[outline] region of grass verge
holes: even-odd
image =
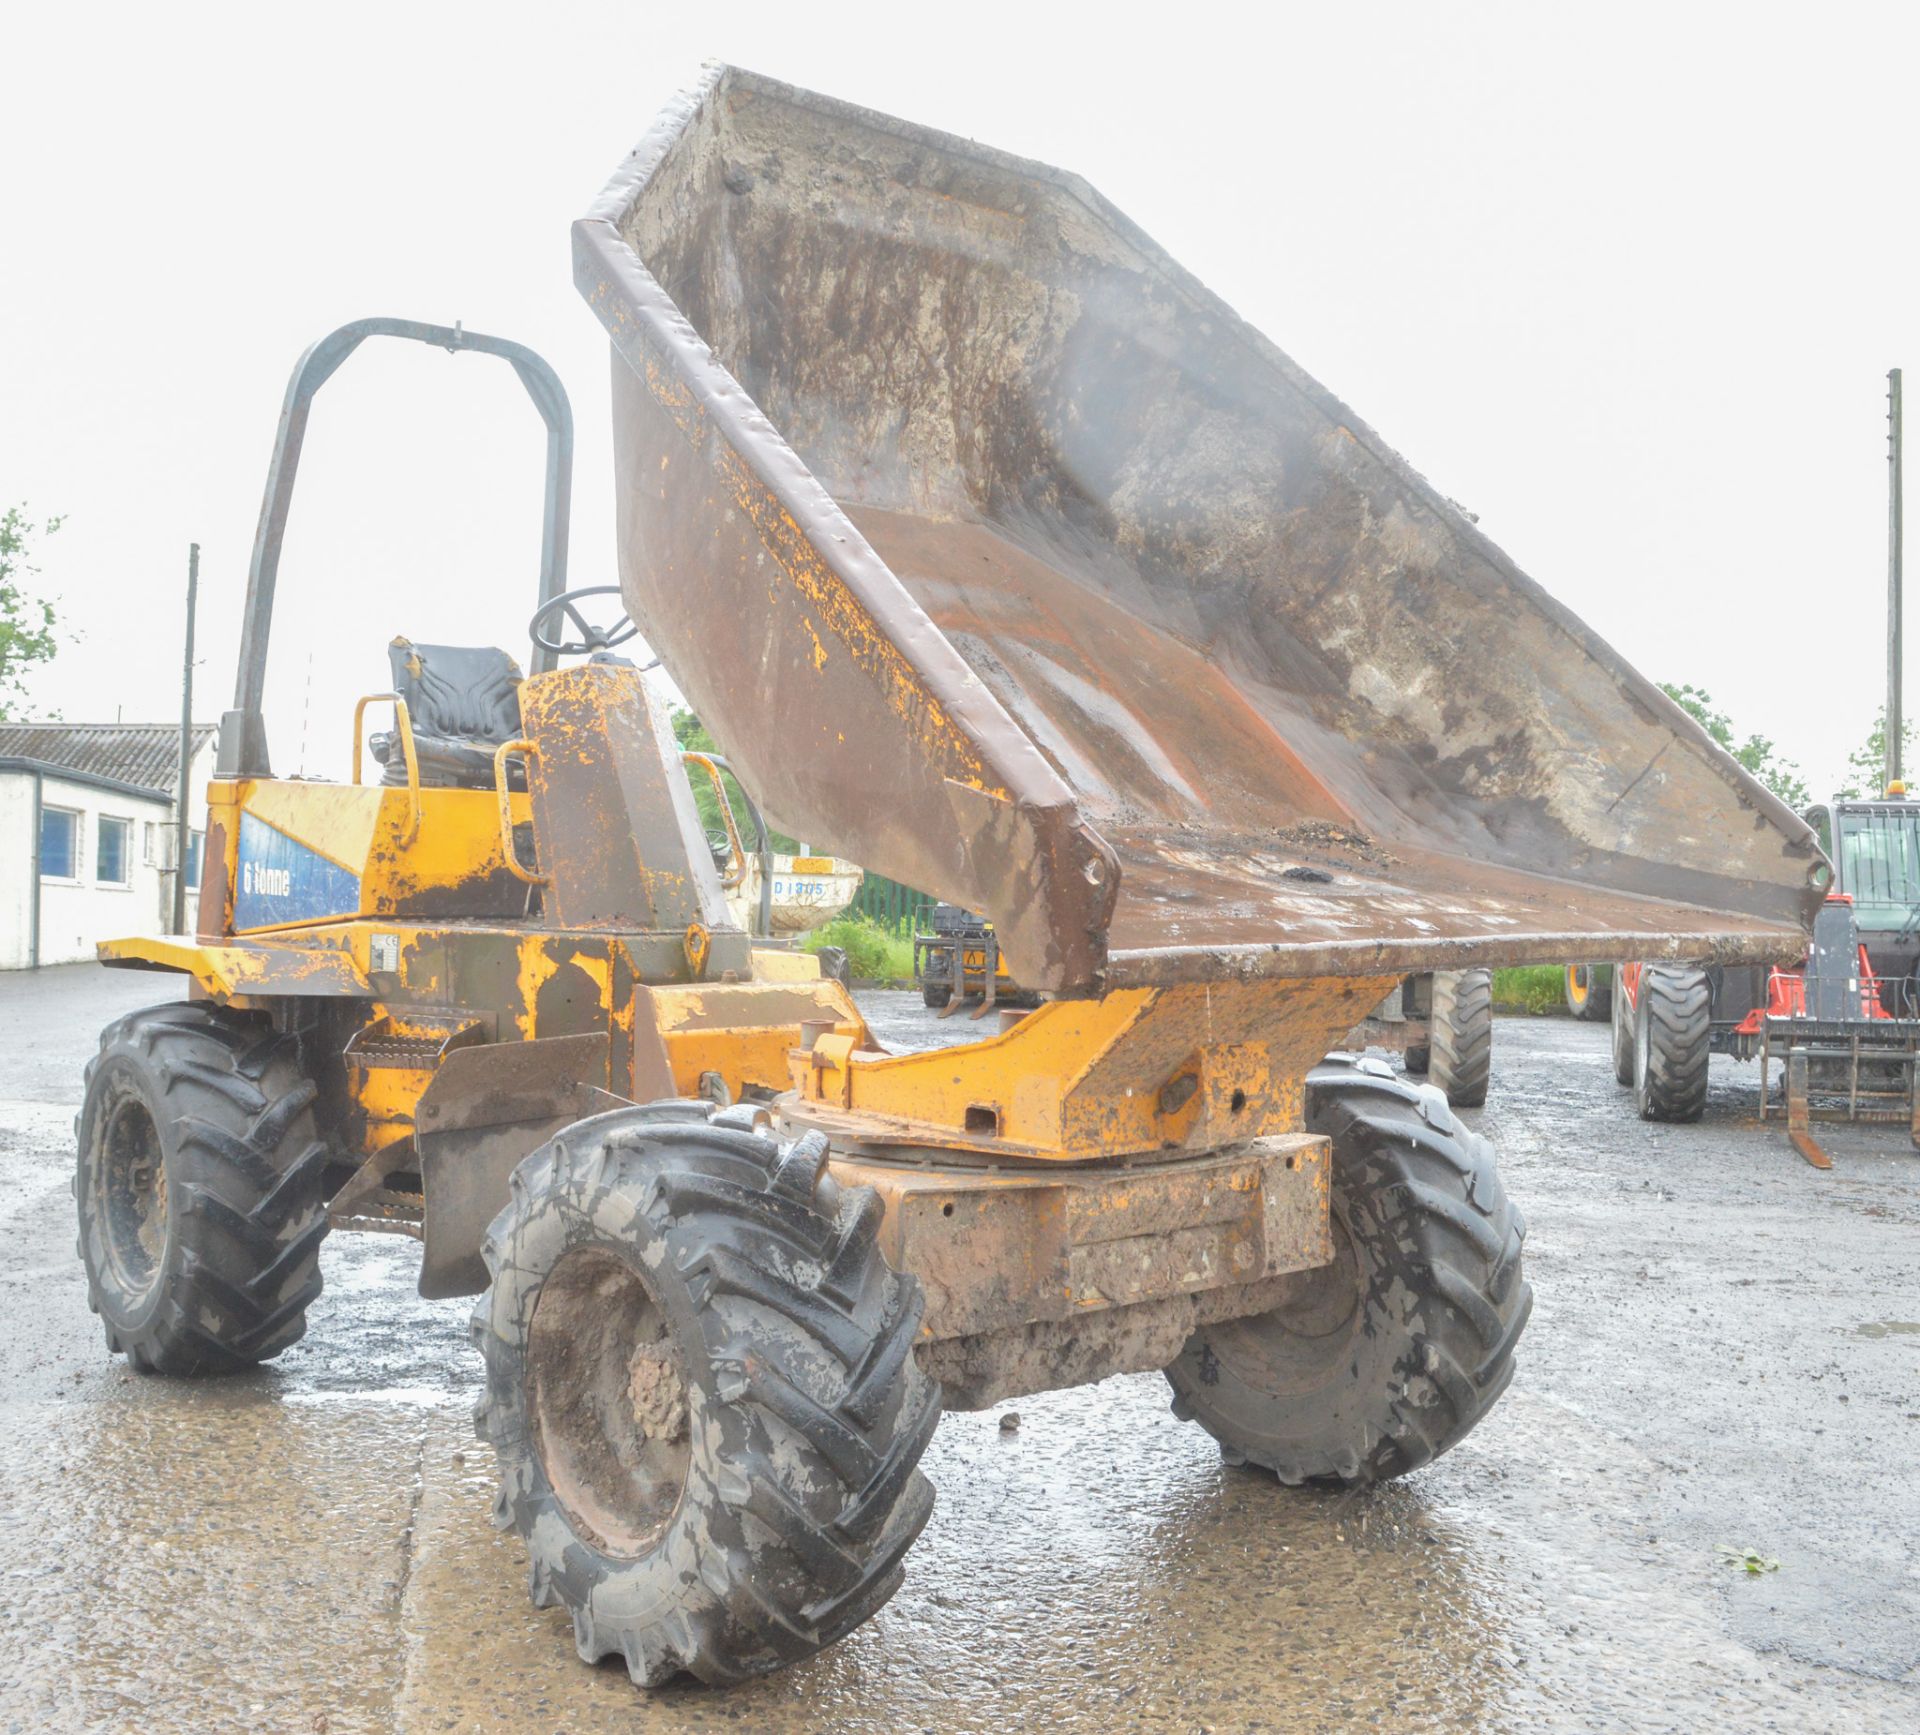
[[[847,954],[850,975],[856,979],[879,981],[913,978],[913,950],[910,938],[890,932],[863,916],[841,916],[808,934],[801,942],[801,949],[811,952],[829,946],[842,948]]]
[[[1555,964],[1501,969],[1493,971],[1492,986],[1493,1002],[1497,1010],[1538,1015],[1562,1010],[1564,1003],[1564,968]]]

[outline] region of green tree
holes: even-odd
[[[57,532],[62,520],[53,517],[38,526],[27,517],[24,507],[14,506],[0,516],[0,721],[12,717],[14,705],[24,697],[27,671],[57,654],[56,615],[51,603],[32,594],[30,583],[40,573],[31,556],[33,538]]]
[[[683,751],[701,752],[722,757],[720,748],[698,716],[689,709],[677,709],[671,718],[674,737]],[[697,766],[689,767],[689,776],[703,828],[712,835],[724,835],[725,826],[711,779]],[[728,771],[724,774],[728,798],[743,845],[751,853],[755,844],[752,823],[741,785]],[[797,842],[768,826],[769,848],[776,854],[797,854]]]
[[[1876,717],[1873,727],[1864,743],[1849,755],[1846,781],[1835,793],[1839,800],[1858,800],[1869,794],[1876,797],[1882,793],[1885,776],[1886,750],[1886,720],[1884,706]],[[1909,763],[1914,740],[1913,724],[1903,719],[1902,736],[1902,769]]]
[[[1689,684],[1660,683],[1662,690],[1694,718],[1717,744],[1727,751],[1741,766],[1790,807],[1801,808],[1811,803],[1811,792],[1796,763],[1781,758],[1771,740],[1754,732],[1743,741],[1737,741],[1730,717],[1716,709],[1708,692]]]

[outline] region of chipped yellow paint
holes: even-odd
[[[1211,1149],[1301,1128],[1304,1076],[1395,979],[1321,978],[1121,990],[1094,1001],[1047,1003],[1003,1033],[972,1045],[890,1057],[821,1040],[812,1053],[790,1055],[789,1076],[807,1111],[820,1104],[819,1125],[864,1140],[980,1149],[1045,1160],[1088,1160],[1133,1154]]]
[[[506,867],[494,794],[479,789],[421,789],[420,824],[415,828],[406,789],[287,780],[248,780],[232,786],[237,807],[360,879],[359,910],[341,914],[388,915],[417,900],[503,871]],[[529,797],[519,792],[510,798],[515,823],[524,822],[530,812]],[[311,927],[340,920],[337,915],[287,927]]]
[[[152,968],[190,975],[205,993],[223,1004],[248,997],[268,998],[293,995],[346,996],[371,993],[364,970],[364,956],[357,962],[350,947],[343,945],[286,947],[254,943],[208,944],[177,936],[134,936],[99,942],[95,954],[103,964]]]
[[[816,976],[811,980],[651,987],[649,994],[655,1025],[664,1044],[677,1091],[695,1095],[702,1072],[719,1072],[737,1099],[746,1084],[777,1091],[786,1088],[790,1052],[800,1043],[802,1021],[831,1022],[835,1032],[859,1045],[871,1040],[863,1019],[842,984]]]

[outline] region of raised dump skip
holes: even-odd
[[[1019,979],[1063,991],[1242,974],[1370,974],[1471,963],[1668,956],[1763,957],[1797,951],[1826,870],[1806,826],[1709,743],[1692,722],[1539,588],[1357,418],[1074,176],[724,67],[666,113],[576,230],[577,282],[612,335],[622,586],[650,642],[774,817],[890,876],[993,916]]]

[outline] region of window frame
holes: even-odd
[[[94,857],[94,885],[106,889],[131,889],[133,871],[132,852],[134,821],[128,817],[101,813],[96,816],[96,833]],[[120,877],[109,879],[104,872],[106,853],[105,842],[109,827],[118,827],[120,834],[119,859]]]
[[[40,809],[40,836],[37,840],[36,866],[41,880],[58,885],[79,885],[83,883],[80,872],[84,846],[84,810],[43,802]],[[69,823],[69,872],[55,874],[46,865],[46,828],[49,818],[63,818]]]

